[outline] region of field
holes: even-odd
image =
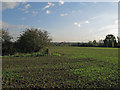
[[[83,88],[118,88],[118,48],[109,48],[91,47],[51,47],[52,56],[30,57],[3,57],[2,63],[3,63],[2,67],[3,73],[2,82],[3,88],[27,88],[25,87],[34,88]]]

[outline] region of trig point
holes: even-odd
[[[47,55],[51,55],[51,52],[49,48],[47,48],[46,53],[47,51]]]

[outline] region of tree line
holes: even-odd
[[[19,39],[13,42],[12,40],[13,38],[8,31],[8,30],[3,29],[1,30],[2,32],[2,39],[1,37],[2,45],[2,56],[7,55],[12,55],[16,53],[28,53],[39,52],[41,50],[47,48],[45,47],[49,47],[51,39],[48,32],[44,30],[44,31],[34,28],[28,28],[24,31],[22,32],[24,33],[20,34],[21,35],[17,38]]]
[[[87,47],[120,47],[120,38],[118,37],[117,36],[117,40],[114,35],[110,34],[107,35],[104,40],[99,40],[99,42],[95,41],[97,40],[90,41],[87,43],[83,43],[77,42],[79,43],[62,42],[59,43],[55,42],[53,43],[51,38],[50,37],[48,32],[47,31],[34,28],[26,28],[25,31],[24,30],[22,34],[20,34],[20,35],[16,41],[12,41],[13,39],[13,38],[8,31],[4,29],[0,30],[2,32],[2,36],[1,37],[0,42],[2,42],[2,56],[7,55],[12,55],[16,53],[31,53],[35,52],[46,51],[48,52],[48,47],[51,46],[70,46]]]
[[[108,34],[105,38],[104,40],[99,40],[98,42],[95,40],[84,43],[85,42],[53,42],[52,45],[55,46],[71,46],[84,47],[114,47],[119,48],[120,46],[120,37],[117,37],[117,40],[114,35],[110,34]]]

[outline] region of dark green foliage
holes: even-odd
[[[99,40],[98,45],[100,47],[104,47],[104,41],[103,40]]]
[[[117,46],[118,47],[120,48],[120,37],[117,37],[118,41]]]
[[[12,39],[12,35],[11,37],[8,31],[9,30],[5,30],[3,29],[1,30],[2,34],[1,40],[2,42],[2,53],[3,57],[5,55],[12,55],[19,52],[20,53],[28,53],[39,52],[43,49],[46,49],[46,47],[50,47],[49,46],[51,39],[50,39],[47,31],[43,31],[33,28],[29,28],[31,29],[26,29],[26,31],[24,31],[22,35],[20,35],[19,39],[17,41],[13,42],[11,41]]]
[[[11,55],[15,53],[15,50],[13,42],[8,42],[6,41],[2,43],[2,53],[3,57],[5,55]]]
[[[11,41],[12,37],[11,35],[10,37],[8,30],[1,29],[3,30],[1,30],[2,32],[2,53],[3,57],[5,55],[10,55],[14,54],[15,50],[14,47],[14,43]]]
[[[11,42],[11,40],[13,37],[9,35],[9,34],[8,30],[1,29],[3,30],[1,30],[2,32],[2,42]]]
[[[93,42],[91,41],[89,41],[88,44],[88,46],[92,47],[93,46]]]
[[[40,50],[46,47],[48,47],[51,40],[48,35],[48,32],[46,31],[42,31],[37,29],[31,28],[30,29],[26,29],[26,31],[24,31],[24,32],[19,38],[17,42],[17,46],[19,50],[19,52],[26,53],[38,52]]]
[[[93,42],[93,46],[98,46],[97,41],[95,39]]]
[[[108,34],[105,39],[104,42],[104,46],[108,47],[112,47],[116,46],[117,43],[116,40],[115,36],[111,34]]]
[[[48,55],[46,51],[46,48],[41,49],[39,52],[27,53],[17,53],[11,56],[12,57],[33,57],[46,56]]]

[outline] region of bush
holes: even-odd
[[[17,42],[17,47],[19,52],[24,53],[30,53],[37,52],[48,46],[49,46],[51,39],[50,39],[47,31],[43,31],[36,29],[32,28],[30,29],[26,29],[26,30],[19,38]]]

